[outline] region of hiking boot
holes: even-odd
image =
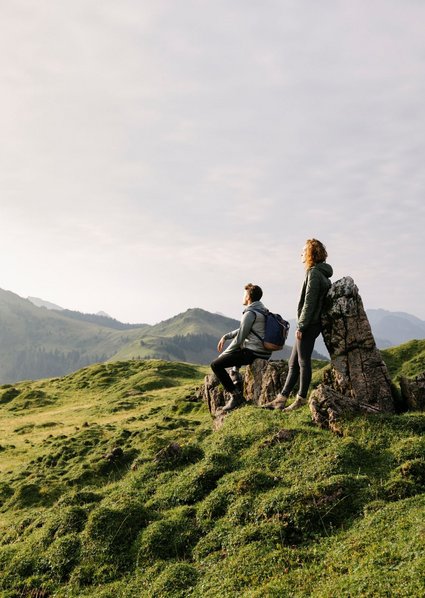
[[[234,366],[230,372],[230,378],[231,378],[234,385],[235,391],[236,391],[242,394],[243,392],[243,380],[239,370],[239,368],[235,367]]]
[[[276,397],[275,399],[268,403],[261,405],[262,408],[272,410],[282,410],[285,408],[288,398],[288,397],[279,393]]]
[[[307,398],[302,397],[298,394],[294,402],[283,410],[287,412],[295,410],[307,404]]]
[[[230,398],[222,408],[221,410],[224,412],[228,412],[240,406],[244,403],[244,399],[241,393],[237,391],[233,391],[231,394]]]

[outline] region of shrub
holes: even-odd
[[[19,486],[15,492],[12,499],[15,505],[22,508],[32,506],[42,501],[43,498],[38,485],[33,483],[24,483]]]
[[[80,489],[82,490],[74,490],[64,495],[58,502],[58,506],[70,506],[77,505],[75,506],[87,505],[99,502],[103,499],[103,495],[97,492],[90,490]]]
[[[121,495],[111,495],[108,500],[105,500],[90,513],[86,527],[82,535],[84,553],[99,563],[107,563],[114,564],[124,570],[131,566],[133,561],[132,546],[140,531],[149,521],[150,515],[145,508],[141,497],[136,494],[123,494]]]
[[[141,532],[139,540],[138,561],[140,562],[153,559],[188,558],[191,554],[192,549],[199,537],[200,531],[196,523],[194,510],[187,507],[180,507],[168,512],[163,519],[154,522]]]
[[[367,498],[368,477],[364,476],[336,475],[309,488],[282,489],[278,488],[267,493],[260,499],[257,509],[257,516],[268,520],[273,519],[279,519],[282,523],[282,528],[289,542],[300,542],[314,534],[328,534],[334,528],[347,524],[355,513],[359,512]]]
[[[182,562],[169,564],[157,578],[152,587],[152,595],[158,598],[184,598],[188,596],[188,592],[196,585],[199,575],[197,569],[192,565]]]
[[[12,496],[13,496],[14,492],[13,488],[8,484],[4,482],[0,482],[0,507]]]
[[[77,506],[68,506],[57,510],[54,510],[51,518],[43,530],[43,544],[48,545],[55,540],[54,539],[62,536],[80,532],[83,530],[87,520],[87,513],[84,508]]]
[[[79,536],[76,534],[69,534],[59,538],[53,542],[44,557],[52,575],[55,580],[61,582],[65,582],[69,577],[73,569],[78,563],[80,559],[81,542]]]
[[[391,448],[391,451],[395,458],[398,464],[400,464],[406,461],[418,458],[423,458],[425,455],[425,437],[410,436],[406,438],[401,439],[396,445]]]
[[[10,402],[20,394],[19,390],[13,387],[9,387],[11,388],[7,388],[1,392],[0,397],[0,404],[4,404]]]
[[[202,460],[195,464],[187,467],[183,470],[167,484],[163,485],[158,491],[152,501],[152,504],[158,507],[171,507],[179,505],[191,505],[200,500],[215,488],[219,479],[232,468],[232,460],[226,453],[216,452],[210,454]]]

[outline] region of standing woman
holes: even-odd
[[[305,244],[302,254],[302,261],[305,265],[306,273],[297,310],[297,327],[295,335],[295,343],[288,363],[289,371],[283,389],[272,402],[264,405],[265,408],[292,411],[307,403],[307,394],[311,380],[312,374],[311,358],[315,341],[321,331],[321,313],[325,297],[331,285],[330,278],[333,273],[332,267],[326,263],[327,253],[325,246],[319,241],[315,239],[308,239]],[[296,399],[290,406],[285,407],[287,400],[298,381],[299,378],[299,390]]]

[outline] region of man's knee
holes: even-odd
[[[212,362],[211,362],[210,366],[213,372],[216,373],[217,369],[219,369],[219,365],[220,363],[218,359],[217,359]]]

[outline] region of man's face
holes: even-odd
[[[243,300],[243,305],[245,306],[249,304],[250,302],[250,298],[247,290],[244,291]]]

